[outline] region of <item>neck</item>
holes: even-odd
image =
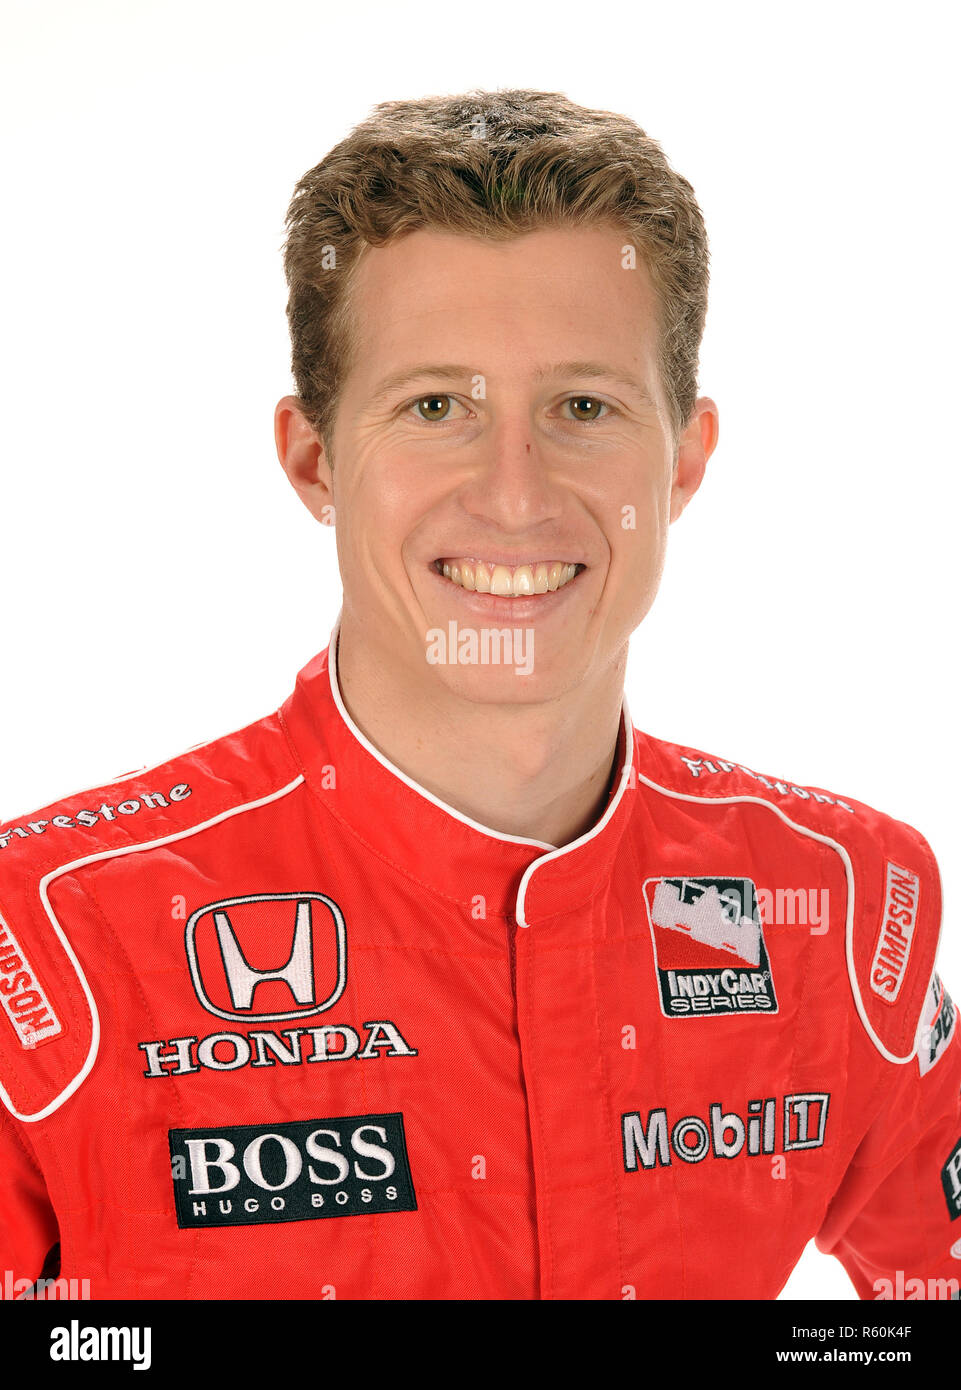
[[[473,703],[455,695],[436,678],[416,678],[397,662],[395,653],[380,655],[353,622],[345,606],[341,614],[336,653],[338,686],[348,715],[376,748],[411,779],[462,814],[499,833],[540,841],[559,848],[588,831],[602,815],[617,768],[614,763],[620,726],[625,658],[605,668],[604,681],[584,682],[558,699],[536,704],[497,705]]]

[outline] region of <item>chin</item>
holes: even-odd
[[[517,664],[429,664],[428,669],[450,694],[471,703],[498,705],[519,705],[540,703],[557,698],[574,683],[569,667],[564,668],[565,680],[560,669],[538,669],[536,660],[532,668],[526,660],[520,651]]]

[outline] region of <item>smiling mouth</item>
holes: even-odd
[[[456,557],[441,557],[433,562],[433,569],[459,587],[467,591],[507,598],[528,598],[556,591],[567,586],[587,567],[583,563],[555,560],[537,561],[516,565],[508,565],[474,558]]]

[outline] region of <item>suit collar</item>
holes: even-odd
[[[390,761],[361,731],[345,708],[337,680],[336,659],[339,615],[327,646],[303,668],[280,712],[310,791],[341,824],[387,866],[474,914],[516,915],[521,925],[579,907],[602,887],[630,815],[631,799],[626,794],[633,784],[634,735],[626,698],[623,702],[617,749],[617,769],[606,807],[594,826],[569,844],[556,847],[539,840],[508,835],[471,819],[427,790]]]

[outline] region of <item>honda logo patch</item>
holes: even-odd
[[[778,1005],[763,933],[755,885],[747,878],[652,878],[645,881],[643,891],[650,922],[662,1013],[669,1018],[729,1015],[750,1012],[777,1013]]]
[[[182,1228],[213,1227],[286,1222],[352,1215],[417,1210],[410,1170],[401,1112],[303,1121],[168,1131],[178,1227]]]
[[[185,943],[194,988],[203,1007],[216,1016],[230,1020],[284,1021],[308,1017],[330,1008],[342,994],[346,983],[346,931],[342,911],[332,899],[316,891],[235,897],[204,906],[192,914],[186,926]]]

